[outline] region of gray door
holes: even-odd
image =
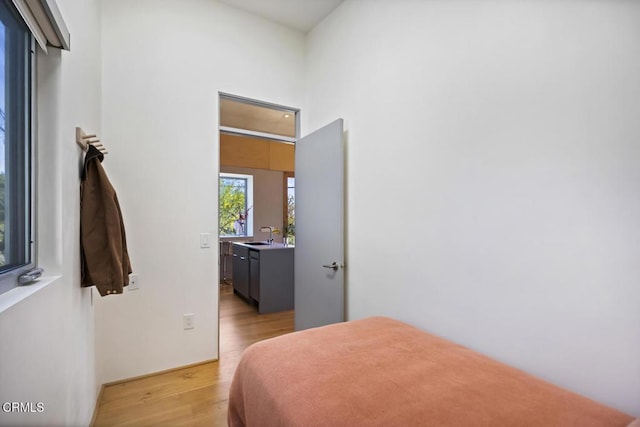
[[[299,330],[344,321],[344,282],[343,259],[344,253],[343,216],[343,119],[338,119],[330,124],[302,138],[296,143],[295,156],[295,204],[296,232],[295,263],[295,329]]]

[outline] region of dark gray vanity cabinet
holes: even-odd
[[[250,265],[249,258],[249,248],[240,245],[234,244],[232,246],[232,276],[234,292],[239,294],[246,299],[250,299],[249,282]]]
[[[294,309],[294,248],[271,245],[271,247],[262,247],[256,250],[250,249],[250,293],[252,298],[257,304],[259,313],[264,314]]]
[[[256,305],[260,314],[289,310],[294,309],[294,248],[275,243],[270,245],[251,242],[238,242],[233,244],[233,283],[235,292]]]
[[[255,250],[250,250],[249,253],[250,268],[249,277],[249,294],[252,300],[253,300],[259,304],[260,298],[260,252]]]

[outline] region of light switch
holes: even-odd
[[[210,248],[211,246],[210,241],[211,237],[210,233],[201,233],[200,236],[200,247],[203,248]]]
[[[193,329],[195,328],[195,314],[193,313],[188,313],[183,315],[183,328],[184,330]]]

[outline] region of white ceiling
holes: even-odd
[[[223,3],[263,17],[267,19],[284,25],[291,28],[307,33],[336,8],[344,0],[217,0]]]

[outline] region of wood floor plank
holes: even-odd
[[[233,374],[243,350],[255,342],[285,334],[293,331],[294,313],[290,311],[262,315],[258,314],[256,308],[234,294],[230,285],[225,284],[221,286],[220,303],[220,360],[106,386],[98,403],[94,426],[226,426],[228,394]]]

